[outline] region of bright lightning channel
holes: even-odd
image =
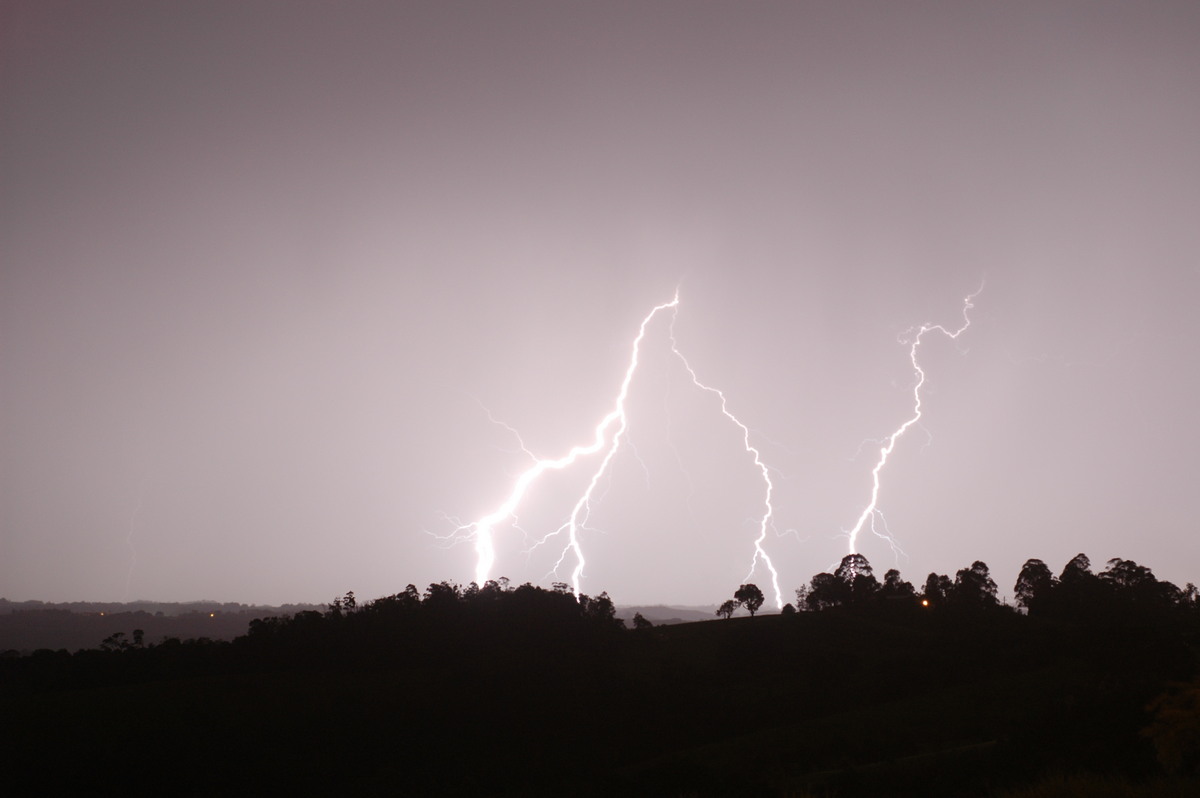
[[[878,460],[872,471],[873,482],[870,500],[848,534],[848,554],[857,554],[857,542],[859,534],[869,520],[871,532],[887,541],[895,552],[903,553],[886,529],[886,523],[877,507],[880,488],[880,475],[899,439],[910,428],[919,422],[922,416],[921,390],[926,380],[926,374],[919,363],[918,350],[926,333],[938,331],[952,340],[956,339],[970,327],[969,310],[974,307],[973,301],[983,290],[982,284],[979,289],[965,298],[963,305],[963,324],[957,329],[952,331],[942,325],[922,324],[910,341],[909,357],[917,378],[913,390],[913,415],[886,438]],[[881,533],[876,527],[877,516],[885,531]]]
[[[572,588],[577,595],[585,561],[577,533],[590,512],[590,501],[598,483],[619,449],[621,438],[628,426],[625,405],[631,382],[639,361],[640,347],[649,323],[659,312],[679,305],[677,292],[672,300],[654,307],[643,319],[633,343],[631,359],[612,409],[595,428],[593,441],[585,446],[574,446],[563,457],[555,459],[539,458],[519,476],[505,501],[489,514],[456,530],[473,540],[477,557],[475,582],[482,584],[487,581],[495,560],[494,530],[496,525],[515,517],[516,510],[532,483],[545,472],[563,470],[582,458],[599,452],[607,443],[609,430],[616,427],[604,456],[566,522],[546,538],[566,531],[568,543],[555,566],[556,571],[570,552],[575,555],[576,563],[571,579]],[[533,547],[545,541],[545,537]]]
[[[519,476],[506,500],[492,512],[473,522],[460,526],[455,530],[457,539],[472,539],[477,556],[476,580],[480,585],[487,581],[495,561],[494,527],[508,520],[515,523],[517,508],[533,482],[545,472],[563,470],[582,458],[606,449],[604,455],[567,519],[562,525],[533,544],[529,552],[544,544],[551,538],[565,533],[568,540],[551,572],[556,574],[570,555],[576,562],[571,577],[572,589],[577,595],[586,562],[579,539],[579,531],[584,528],[591,511],[591,503],[597,487],[618,452],[628,425],[625,405],[631,383],[639,363],[640,349],[647,327],[659,312],[672,310],[670,337],[672,351],[681,361],[697,387],[719,397],[723,414],[740,428],[745,448],[761,471],[766,489],[765,504],[750,570],[751,576],[761,560],[770,571],[777,604],[781,609],[783,603],[776,569],[762,546],[774,515],[771,500],[773,487],[767,466],[762,461],[759,451],[749,443],[749,428],[728,410],[726,398],[722,392],[700,382],[694,370],[679,349],[674,334],[674,324],[680,299],[677,292],[670,301],[656,306],[644,317],[632,345],[632,354],[612,410],[595,427],[593,440],[589,445],[572,447],[563,457],[555,459],[536,458],[521,442],[522,449],[534,459],[533,464]],[[506,428],[516,434],[514,429],[505,424]]]
[[[670,333],[671,350],[680,360],[689,374],[694,385],[706,392],[716,395],[720,401],[721,412],[741,430],[745,451],[752,455],[754,463],[760,470],[765,486],[764,504],[765,508],[759,524],[759,533],[754,542],[754,553],[748,574],[744,581],[749,582],[761,560],[770,573],[777,609],[783,609],[783,600],[777,571],[763,547],[774,513],[771,501],[774,487],[770,478],[769,469],[762,460],[759,450],[750,443],[750,432],[748,427],[729,410],[726,397],[722,391],[702,383],[691,365],[678,348],[674,332],[675,311],[673,311]]]

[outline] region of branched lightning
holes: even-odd
[[[771,480],[768,468],[762,460],[760,452],[750,443],[750,432],[747,426],[728,409],[727,400],[723,392],[701,382],[693,368],[678,347],[674,332],[674,323],[675,317],[673,314],[670,335],[672,352],[679,358],[695,386],[718,397],[722,414],[735,424],[741,431],[745,451],[752,455],[754,463],[760,470],[765,486],[764,504],[765,508],[759,524],[759,533],[754,542],[754,555],[745,581],[749,582],[755,571],[760,559],[770,572],[777,608],[782,609],[784,603],[776,569],[763,547],[774,513],[771,501],[774,486]]]
[[[983,289],[983,285],[978,290],[966,297],[963,306],[963,324],[953,331],[942,325],[922,324],[908,341],[902,335],[901,342],[910,344],[909,357],[917,378],[913,388],[913,415],[886,438],[880,450],[880,456],[872,471],[872,488],[870,500],[848,534],[848,553],[857,554],[857,540],[860,532],[870,519],[871,532],[889,542],[895,552],[903,553],[890,535],[878,507],[878,499],[880,487],[880,474],[901,436],[920,421],[922,414],[921,389],[926,380],[926,374],[919,363],[918,350],[925,334],[934,331],[939,332],[951,339],[956,339],[970,327],[969,310],[974,307],[973,301]],[[883,531],[877,530],[875,520],[878,515]]]
[[[570,553],[574,555],[576,563],[571,576],[572,589],[577,593],[586,561],[577,534],[590,513],[591,501],[597,485],[620,448],[621,438],[628,426],[625,405],[631,382],[639,361],[640,347],[649,323],[658,312],[678,306],[678,293],[671,301],[656,306],[643,318],[632,346],[632,354],[613,408],[594,429],[594,439],[590,444],[572,447],[563,457],[555,459],[537,458],[532,466],[520,475],[505,501],[488,515],[458,528],[456,532],[472,540],[477,555],[476,580],[480,585],[487,581],[495,560],[494,530],[496,525],[515,517],[516,510],[531,485],[545,472],[563,470],[582,458],[596,453],[607,447],[603,457],[565,523],[534,545],[534,549],[551,537],[566,532],[567,543],[555,567],[556,572]],[[609,432],[615,427],[610,440]]]
[[[648,325],[662,311],[672,310],[670,330],[671,351],[680,360],[695,386],[718,397],[722,413],[740,429],[745,449],[761,472],[765,488],[764,507],[747,582],[761,561],[770,572],[777,606],[783,606],[777,571],[762,545],[773,520],[772,496],[773,486],[767,466],[763,463],[759,450],[751,445],[749,428],[728,410],[726,397],[722,392],[703,383],[680,350],[674,334],[674,323],[680,299],[677,292],[670,301],[654,307],[642,320],[632,346],[631,356],[612,409],[595,428],[592,443],[571,448],[564,456],[556,459],[538,458],[521,442],[521,449],[535,461],[517,479],[506,500],[490,513],[473,522],[459,525],[453,533],[453,540],[472,540],[477,556],[476,581],[481,584],[487,580],[495,561],[495,528],[503,522],[515,527],[517,509],[532,484],[545,472],[564,470],[583,458],[603,451],[603,455],[565,522],[535,542],[527,549],[528,553],[560,535],[566,535],[566,542],[550,573],[557,574],[569,559],[575,561],[571,576],[571,587],[577,595],[586,562],[579,537],[590,516],[597,489],[625,440],[628,423],[625,406],[632,380],[638,366],[641,347]],[[520,439],[513,427],[501,424],[507,429]]]

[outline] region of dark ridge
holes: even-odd
[[[350,593],[322,609],[256,619],[234,641],[150,639],[114,633],[97,650],[38,652],[0,659],[0,708],[7,722],[5,794],[352,795],[539,795],[988,796],[1101,794],[1142,795],[1196,794],[1200,747],[1200,614],[1194,590],[1155,588],[1148,571],[1119,560],[1098,576],[1076,558],[1062,576],[1046,580],[1028,563],[1020,578],[1038,587],[1018,593],[1028,613],[999,603],[983,563],[964,569],[953,580],[933,574],[920,593],[891,574],[876,582],[865,559],[853,559],[799,591],[801,611],[668,625],[622,623],[608,595],[576,597],[562,587],[432,584],[363,603]],[[755,603],[760,593],[743,584],[736,593]]]

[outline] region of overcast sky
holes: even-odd
[[[984,560],[1007,595],[1024,559],[1041,557],[1057,572],[1074,555],[1132,558],[1178,584],[1200,580],[1195,510],[1200,266],[1200,4],[1193,2],[399,2],[5,2],[0,5],[0,590],[9,599],[325,601],[350,589],[367,598],[476,574],[474,548],[437,539],[501,506],[530,460],[507,425],[541,458],[587,443],[616,398],[642,318],[680,290],[675,339],[701,380],[722,390],[772,472],[776,523],[764,544],[786,594],[838,561],[868,499],[880,440],[911,416],[914,372],[898,336],[920,323],[961,325],[964,297],[984,284],[963,336],[924,339],[924,418],[901,439],[882,474],[879,507],[906,557],[869,534],[858,545],[879,572],[894,566],[913,582]],[[629,391],[627,440],[601,482],[582,544],[588,561],[580,588],[625,602],[718,603],[748,577],[763,498],[762,476],[713,396],[697,390],[670,351],[669,313],[650,321]],[[549,585],[558,543],[527,553],[528,541],[562,524],[598,461],[535,482],[519,508],[520,529],[497,528],[495,576]]]

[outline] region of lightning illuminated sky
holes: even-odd
[[[8,0],[0,6],[0,597],[12,599],[321,602],[350,590],[363,597],[487,573],[540,584],[555,575],[626,604],[717,604],[746,580],[786,595],[853,548],[885,568],[895,534],[910,582],[985,561],[1004,591],[1030,556],[1059,567],[1076,554],[1133,559],[1179,585],[1200,580],[1200,553],[1186,506],[1196,475],[1200,265],[1200,102],[1200,5],[1192,0],[964,0],[952,4],[718,0],[292,3]],[[982,274],[988,282],[960,336],[956,313]],[[449,547],[424,531],[474,540]],[[490,424],[477,398],[508,426]]]

